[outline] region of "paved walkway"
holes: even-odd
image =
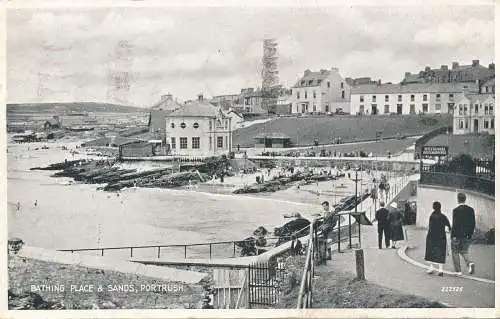
[[[494,296],[495,288],[493,284],[476,281],[469,279],[446,275],[442,277],[427,274],[425,270],[407,262],[399,257],[396,249],[378,249],[376,224],[372,226],[363,226],[362,231],[362,246],[364,250],[365,266],[365,276],[368,281],[397,290],[403,293],[418,295],[433,300],[439,301],[453,307],[464,307],[487,308],[496,306]],[[332,249],[332,260],[328,262],[328,266],[341,271],[346,271],[355,274],[355,259],[353,250],[346,250],[342,254]],[[411,246],[416,247],[421,244],[421,234],[410,229],[408,231]],[[459,287],[459,293],[445,287]],[[400,242],[398,246],[402,246],[408,243]],[[353,244],[357,243],[357,239],[353,239]]]

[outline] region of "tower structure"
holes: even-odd
[[[262,108],[268,112],[272,112],[273,105],[276,105],[278,96],[276,89],[279,84],[278,57],[278,43],[276,39],[264,39],[263,44],[262,71]]]
[[[107,80],[107,103],[130,104],[128,97],[132,82],[132,67],[133,63],[132,52],[133,47],[127,40],[122,40],[118,42],[109,58]]]

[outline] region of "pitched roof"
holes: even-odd
[[[259,139],[265,138],[274,139],[290,139],[290,137],[280,132],[270,132],[268,133],[264,132],[259,134],[254,138]]]
[[[323,71],[315,72],[311,72],[311,71],[304,73],[304,76],[300,79],[297,82],[294,87],[305,87],[318,86],[321,84],[317,82],[320,81],[320,82],[325,79],[331,74],[331,70],[321,70]],[[302,81],[304,81],[304,83],[302,86]],[[312,82],[313,83],[309,84],[311,80]]]
[[[179,103],[172,99],[168,98],[164,99],[163,97],[159,102],[152,106],[151,109],[158,110],[174,110],[182,106],[183,105]]]
[[[165,117],[214,117],[221,116],[226,117],[220,110],[220,109],[205,101],[192,101],[173,111]]]
[[[380,84],[382,85],[374,84],[354,86],[351,90],[351,94],[380,94],[403,93],[456,93],[476,89],[477,85],[473,83],[408,83],[406,84]]]

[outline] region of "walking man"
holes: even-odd
[[[458,206],[453,210],[453,214],[451,236],[452,238],[451,243],[452,257],[455,270],[458,274],[461,274],[460,255],[463,257],[468,267],[468,273],[473,274],[475,270],[475,265],[469,255],[469,250],[471,243],[471,239],[475,229],[475,213],[473,208],[465,204],[466,196],[464,193],[458,193],[457,198],[458,202]]]
[[[385,247],[389,249],[390,243],[390,226],[388,218],[389,216],[389,212],[385,207],[385,203],[381,201],[380,205],[380,209],[376,211],[375,220],[377,221],[378,233],[378,243],[379,249],[382,249],[382,238],[385,237]]]

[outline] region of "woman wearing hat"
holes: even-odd
[[[396,249],[396,242],[404,239],[403,224],[404,224],[403,220],[403,216],[396,203],[394,202],[390,204],[390,209],[389,213],[388,220],[390,227],[390,235],[392,242],[392,248]]]
[[[439,269],[438,274],[439,276],[443,276],[443,266],[445,262],[447,242],[446,238],[445,227],[448,227],[448,231],[452,228],[448,219],[441,211],[441,203],[437,201],[433,203],[433,211],[429,219],[429,225],[426,240],[426,245],[425,260],[429,262],[429,268],[426,273],[433,274],[435,270],[432,264],[438,264]]]

